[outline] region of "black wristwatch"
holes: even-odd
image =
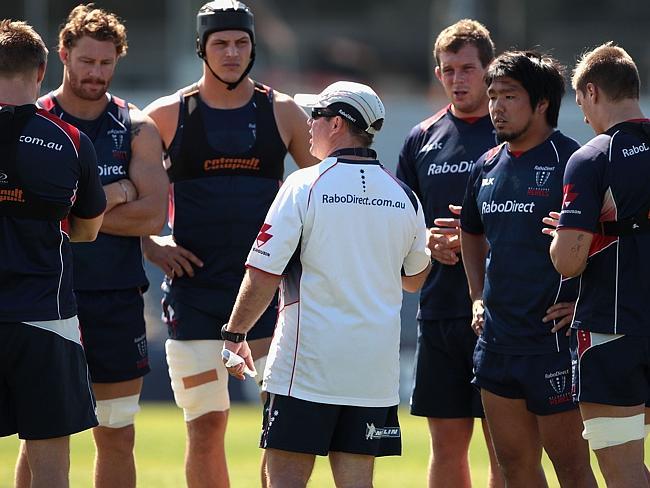
[[[238,343],[242,342],[246,340],[246,333],[239,333],[233,332],[226,330],[228,323],[227,323],[222,326],[221,331],[221,336],[223,340]]]

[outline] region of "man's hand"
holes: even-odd
[[[160,268],[169,278],[186,276],[194,277],[194,266],[199,267],[203,267],[203,262],[195,255],[190,251],[181,246],[176,244],[171,234],[167,236],[151,236],[147,239],[143,239],[143,252],[145,257],[151,262]]]
[[[455,265],[459,260],[458,254],[460,253],[460,220],[456,218],[438,218],[433,221],[436,226],[427,230],[428,243],[427,247],[431,250],[431,257],[442,264],[451,265]],[[449,209],[455,215],[460,215],[462,207],[449,204]]]
[[[242,358],[244,362],[232,367],[227,367],[228,373],[240,380],[245,380],[245,376],[244,372],[246,368],[254,372],[255,369],[250,348],[247,341],[236,343],[229,341],[224,341],[224,349],[236,354]],[[222,359],[225,365],[227,361],[222,355]]]
[[[473,301],[472,308],[472,321],[471,325],[472,329],[477,336],[481,335],[483,331],[484,321],[484,308],[482,299],[478,299]]]
[[[575,302],[561,302],[553,305],[547,309],[546,314],[543,319],[544,323],[555,320],[555,323],[551,330],[552,333],[555,333],[568,325],[570,325],[572,321],[575,309]],[[569,336],[571,332],[571,328],[567,328],[566,335]]]
[[[552,237],[555,237],[557,227],[559,223],[560,214],[557,212],[550,212],[548,217],[544,217],[541,221],[550,227],[543,227],[541,232]]]

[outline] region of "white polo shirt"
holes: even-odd
[[[341,158],[327,158],[318,165],[294,172],[284,183],[270,209],[263,226],[248,256],[247,265],[283,277],[280,290],[280,312],[264,375],[264,389],[269,392],[320,403],[376,407],[398,405],[400,318],[402,299],[401,273],[410,276],[422,272],[431,260],[426,244],[426,229],[421,205],[414,193],[391,175],[375,160],[352,161]]]

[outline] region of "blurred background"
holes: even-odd
[[[244,0],[256,16],[257,57],[252,77],[285,93],[317,92],[333,81],[344,79],[369,83],[381,96],[387,108],[386,123],[375,144],[382,162],[393,171],[401,145],[410,128],[446,104],[442,91],[433,77],[432,49],[435,38],[440,30],[462,18],[474,18],[484,23],[490,30],[498,52],[511,48],[538,48],[553,55],[570,68],[584,50],[610,40],[624,47],[636,61],[641,75],[645,113],[649,116],[650,46],[645,28],[650,27],[650,1],[567,0],[354,0]],[[198,79],[201,75],[202,64],[195,54],[195,16],[203,0],[98,0],[95,4],[120,16],[128,28],[129,54],[119,62],[111,91],[141,107]],[[66,0],[4,0],[0,8],[0,18],[22,19],[33,25],[43,37],[50,50],[49,66],[43,90],[48,91],[59,86],[62,70],[57,54],[57,34],[68,13],[78,2]],[[165,325],[160,321],[161,274],[149,265],[147,269],[151,285],[146,301],[150,357],[153,371],[145,380],[143,399],[172,399],[164,356]],[[416,327],[417,296],[405,294],[402,336],[402,399],[407,402],[411,383]],[[583,144],[593,135],[573,101],[574,94],[569,89],[560,114],[560,129]],[[253,400],[258,397],[253,382],[230,381],[232,400]],[[296,167],[288,160],[287,172]]]

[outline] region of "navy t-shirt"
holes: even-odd
[[[46,321],[70,318],[77,313],[72,288],[72,257],[65,221],[6,216],[0,216],[0,322]],[[97,171],[95,152],[89,139],[75,128],[44,110],[38,110],[27,123],[19,137],[16,153],[16,168],[22,187],[42,200],[56,206],[66,205],[74,216],[87,219],[97,217],[105,210],[106,201]],[[1,187],[11,185],[12,176],[5,173],[0,158],[0,205],[14,197]]]
[[[516,157],[508,149],[507,144],[503,144],[483,155],[476,164],[469,179],[461,217],[461,229],[472,234],[484,234],[491,248],[487,258],[483,296],[485,311],[484,331],[479,340],[486,349],[507,354],[544,354],[567,349],[568,343],[564,330],[551,334],[552,323],[542,323],[547,308],[555,303],[575,300],[577,293],[576,280],[563,280],[555,270],[549,256],[549,238],[541,232],[541,220],[551,211],[558,211],[562,202],[562,180],[567,160],[580,145],[556,130],[546,141]]]
[[[461,205],[470,172],[476,160],[489,149],[496,145],[494,130],[489,116],[470,119],[462,119],[455,117],[448,106],[438,113],[414,127],[407,138],[401,151],[396,173],[397,177],[411,187],[422,203],[427,227],[433,227],[435,218],[455,217],[448,208],[449,204]],[[418,319],[431,320],[471,317],[471,306],[464,269],[461,260],[455,265],[445,265],[433,260],[432,269],[421,291]]]
[[[572,228],[594,233],[586,268],[580,278],[580,294],[572,327],[600,333],[649,336],[650,296],[650,232],[639,232],[632,235],[608,236],[596,233],[600,222],[625,220],[634,217],[641,211],[647,211],[650,206],[650,138],[643,139],[626,130],[625,124],[617,124],[604,133],[595,137],[573,155],[569,160],[564,178],[564,195],[559,228]]]

